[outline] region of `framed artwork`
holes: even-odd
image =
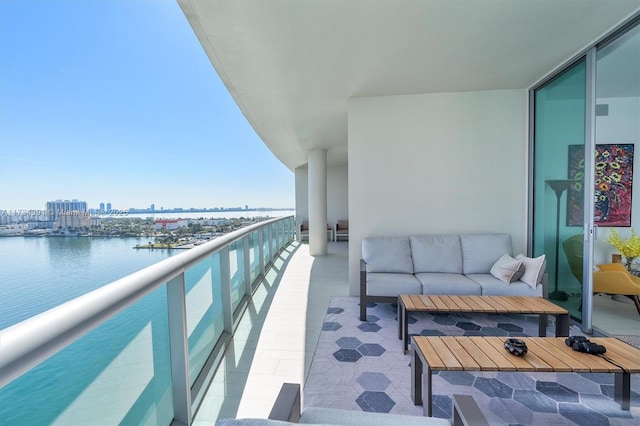
[[[594,223],[600,226],[617,227],[631,227],[631,216],[634,148],[634,144],[597,144],[595,154],[595,196]],[[568,191],[567,202],[567,226],[582,226],[583,216],[584,156],[584,145],[569,145],[568,178],[575,181]]]

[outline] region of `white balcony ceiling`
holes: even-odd
[[[292,170],[307,163],[307,151],[312,148],[327,148],[329,165],[347,164],[347,106],[350,97],[509,89],[527,89],[565,61],[634,13],[640,11],[640,0],[274,0],[178,0],[216,70],[249,122],[276,157]]]

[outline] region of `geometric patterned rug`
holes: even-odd
[[[331,301],[303,391],[303,407],[326,407],[422,416],[422,407],[413,405],[410,394],[411,373],[409,353],[403,354],[401,341],[397,336],[397,304],[369,304],[367,308],[367,323],[359,320],[359,299],[355,297],[334,297]],[[441,372],[432,374],[433,416],[451,419],[452,407],[451,394],[471,394],[491,425],[640,425],[640,374],[631,375],[631,410],[625,412],[613,399],[613,374],[599,373],[576,373]],[[436,335],[481,335],[512,337],[538,335],[538,316],[491,314],[476,314],[454,313],[448,314],[410,313],[409,334]],[[548,335],[554,335],[555,327],[551,315]]]
[[[630,345],[640,349],[640,336],[634,335],[617,335],[615,337],[629,344]]]

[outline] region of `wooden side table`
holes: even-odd
[[[565,344],[565,338],[541,337],[522,338],[528,348],[528,353],[522,357],[512,355],[503,348],[504,337],[452,336],[413,336],[411,363],[411,395],[415,405],[423,405],[424,416],[432,416],[432,384],[431,375],[433,371],[499,371],[522,372],[561,372],[614,373],[614,400],[619,403],[622,410],[630,410],[631,395],[630,374],[640,372],[640,350],[615,338],[594,338],[589,340],[606,347],[606,358],[573,350]]]
[[[537,314],[539,318],[539,336],[546,336],[547,319],[548,315],[555,315],[556,337],[569,336],[569,311],[541,297],[525,296],[483,296],[437,295],[399,295],[398,300],[398,337],[403,340],[403,350],[408,351],[409,336],[408,327],[408,312],[427,312],[450,313],[454,312],[475,313],[485,313],[498,314],[502,313]]]

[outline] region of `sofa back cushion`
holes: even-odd
[[[511,255],[512,251],[511,234],[501,233],[493,233],[489,234],[470,234],[460,235],[463,264],[463,274],[484,273],[489,273],[492,267],[498,259],[506,253]]]
[[[462,273],[462,255],[459,235],[419,235],[410,237],[411,254],[413,259],[413,268],[415,273]]]
[[[413,273],[413,265],[409,239],[408,237],[370,237],[362,239],[362,251],[363,259],[367,264],[367,272]]]

